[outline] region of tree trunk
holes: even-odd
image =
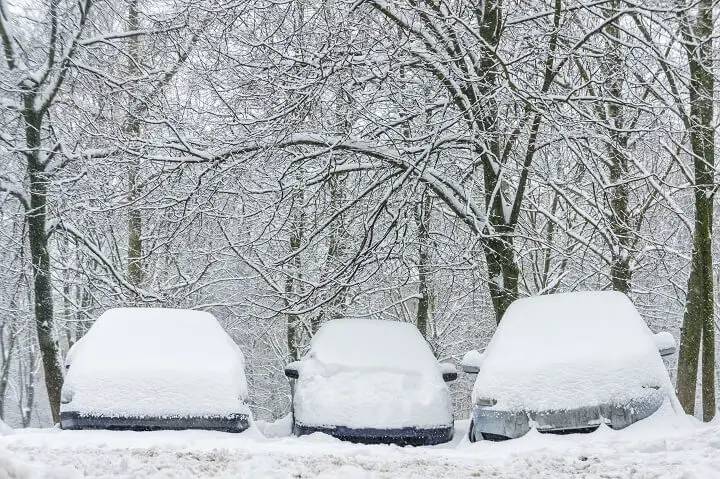
[[[291,207],[291,216],[292,214],[289,242],[289,248],[291,253],[296,253],[292,260],[292,267],[290,272],[286,273],[285,288],[285,304],[288,309],[293,307],[292,295],[302,294],[302,285],[299,280],[302,278],[302,259],[299,252],[302,244],[305,228],[304,195],[303,190],[298,190],[294,195],[294,201]],[[286,338],[290,362],[298,360],[299,356],[299,329],[301,325],[301,318],[296,314],[289,313],[287,316],[287,334]],[[301,174],[297,176],[301,179]]]
[[[26,123],[25,127],[27,148],[27,166],[30,185],[30,210],[26,214],[33,271],[35,321],[39,345],[44,368],[45,382],[48,393],[53,422],[59,422],[60,393],[63,380],[63,371],[57,335],[55,331],[50,264],[50,253],[48,247],[48,235],[46,228],[47,206],[47,183],[43,169],[44,165],[40,160],[42,121],[42,114],[33,111],[34,95],[26,95],[24,116]]]
[[[690,67],[689,93],[690,97],[690,140],[693,157],[695,179],[695,225],[691,266],[681,338],[678,364],[677,395],[687,414],[694,414],[700,348],[702,347],[702,391],[703,421],[709,421],[715,416],[715,357],[714,292],[712,264],[712,230],[714,187],[714,140],[713,107],[714,79],[712,69],[713,0],[701,0],[698,5],[697,21],[694,31],[690,30],[691,23],[687,11],[683,12],[684,41]]]
[[[138,179],[139,169],[139,158],[133,158],[130,163],[128,174],[128,200],[130,207],[128,214],[128,281],[134,286],[140,286],[144,280],[145,276],[142,259],[143,254],[142,247],[142,217],[141,212],[137,205],[141,192]],[[140,133],[139,119],[135,116],[139,110],[135,105],[135,101],[130,98],[128,116],[125,121],[124,132],[129,138],[134,139],[138,137]],[[140,74],[137,67],[139,61],[138,36],[132,36],[128,38],[129,58],[129,64],[128,71],[133,77]],[[138,0],[131,0],[129,4],[128,17],[128,31],[134,31],[139,30]]]
[[[128,176],[129,180],[129,188],[128,199],[131,206],[128,215],[128,281],[134,286],[140,286],[144,280],[145,276],[142,260],[142,216],[140,211],[137,206],[139,191],[137,180],[138,167],[133,160]]]
[[[433,304],[433,299],[430,284],[430,221],[432,209],[432,201],[427,188],[424,188],[416,205],[415,212],[415,219],[417,228],[418,250],[418,292],[420,297],[418,302],[416,318],[416,326],[424,338],[428,340],[431,313]]]
[[[712,198],[705,197],[705,189],[697,187],[699,193],[695,194],[696,215],[691,267],[680,345],[676,388],[679,400],[688,414],[694,414],[699,360],[702,348],[702,392],[703,420],[710,421],[714,416],[716,407],[715,402],[715,359],[714,336],[715,332],[714,317],[712,257],[711,253],[712,217]]]
[[[76,324],[74,320],[74,310],[71,298],[72,292],[70,272],[72,268],[67,268],[64,275],[63,282],[63,317],[65,324],[65,334],[68,349],[72,347],[77,340],[76,328]],[[65,236],[65,251],[69,259],[71,247],[68,236]]]
[[[328,250],[325,261],[325,267],[329,271],[339,267],[342,263],[347,246],[347,233],[345,229],[344,218],[341,214],[336,218],[331,226],[328,241]],[[339,284],[337,291],[331,291],[332,297],[320,311],[311,317],[311,333],[315,334],[325,321],[326,316],[332,320],[344,317],[346,306],[347,287]],[[335,215],[343,206],[345,198],[345,181],[337,175],[332,175],[328,180],[330,200],[330,214]],[[328,285],[330,289],[334,285]],[[342,282],[342,277],[338,277]]]
[[[501,135],[497,128],[498,110],[495,99],[498,67],[494,49],[499,44],[502,27],[502,2],[498,0],[482,2],[482,10],[478,10],[479,14],[480,35],[486,43],[481,52],[482,92],[486,105],[477,115],[481,119],[478,126],[485,139],[480,149],[483,160],[483,167],[486,209],[489,213],[488,222],[490,226],[484,233],[487,237],[484,243],[484,251],[489,277],[489,289],[498,325],[508,307],[519,295],[519,270],[513,244],[514,227],[510,224],[511,220],[502,175],[498,174],[497,168],[501,169]]]
[[[31,347],[28,352],[27,359],[27,366],[20,365],[19,373],[21,378],[19,404],[22,425],[24,428],[29,427],[32,419],[32,414],[34,409],[36,376],[35,367],[36,357],[34,353],[34,348]]]
[[[17,340],[17,334],[15,330],[14,323],[11,321],[6,344],[5,331],[7,323],[0,324],[0,360],[2,360],[2,364],[0,364],[0,419],[4,419],[5,399],[6,392],[9,381],[9,374],[12,361],[12,356]],[[10,306],[10,311],[14,311],[15,308],[12,300]]]
[[[610,213],[609,223],[612,235],[610,276],[613,290],[628,294],[631,288],[632,274],[630,263],[631,230],[629,204],[629,189],[626,181],[628,170],[628,160],[626,152],[628,144],[627,134],[624,130],[623,89],[625,67],[618,51],[622,43],[619,38],[620,30],[616,22],[611,22],[606,29],[607,41],[612,43],[608,46],[603,66],[607,77],[606,82],[609,99],[602,112],[607,111],[606,122],[609,139],[607,144],[609,177],[611,186],[609,191]],[[607,14],[612,16],[619,10],[620,4],[619,0],[615,0]]]
[[[518,298],[519,292],[519,268],[516,261],[514,248],[511,236],[498,236],[487,239],[485,250],[486,260],[488,269],[490,293],[496,317],[496,322],[499,324],[505,312],[512,302]]]

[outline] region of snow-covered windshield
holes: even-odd
[[[310,354],[312,358],[321,363],[340,367],[365,370],[381,369],[396,372],[429,373],[436,374],[438,370],[438,364],[428,345],[414,325],[395,321],[351,319],[342,319],[329,322],[322,326],[312,340]]]

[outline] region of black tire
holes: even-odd
[[[477,441],[474,428],[474,422],[471,420],[469,427],[468,434],[468,438],[471,443],[473,443]]]

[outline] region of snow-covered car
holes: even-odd
[[[165,429],[208,429],[235,432],[244,431],[249,425],[250,415],[243,354],[214,317],[207,312],[157,308],[118,308],[109,310],[100,316],[87,333],[70,350],[66,359],[66,375],[61,394],[61,428],[66,429],[121,429],[142,430]]]
[[[419,445],[439,444],[451,440],[454,432],[451,398],[446,383],[457,378],[456,366],[438,363],[427,343],[414,325],[395,321],[356,319],[340,319],[326,322],[313,337],[308,353],[299,361],[289,364],[285,370],[286,376],[296,380],[293,402],[293,433],[299,435],[322,432],[344,440],[363,443],[385,443]]]
[[[499,440],[520,437],[534,427],[541,432],[590,432],[603,423],[614,429],[621,429],[654,413],[666,400],[674,397],[671,382],[661,356],[675,353],[674,341],[670,333],[652,333],[628,297],[621,293],[608,291],[555,294],[521,299],[510,305],[484,353],[472,351],[464,356],[461,366],[463,370],[477,375],[472,394],[473,409],[469,434],[470,441],[482,439]]]

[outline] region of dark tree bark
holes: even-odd
[[[24,93],[25,107],[24,114],[26,143],[28,150],[25,154],[27,162],[27,172],[30,184],[30,208],[26,214],[33,272],[35,320],[39,345],[44,369],[45,383],[48,393],[53,422],[59,422],[60,393],[63,380],[63,371],[57,335],[55,330],[51,279],[49,243],[48,233],[46,229],[47,209],[47,180],[40,154],[42,143],[41,135],[44,112],[35,112],[34,105],[36,94],[32,90]]]
[[[630,266],[630,252],[633,236],[629,206],[629,186],[624,180],[627,178],[629,163],[626,152],[628,144],[628,136],[625,130],[623,91],[625,68],[624,63],[618,51],[623,43],[620,37],[620,28],[615,20],[606,29],[609,44],[603,65],[606,76],[606,90],[610,100],[602,110],[609,138],[606,146],[608,154],[608,169],[611,186],[609,193],[610,213],[609,224],[612,235],[610,276],[613,289],[627,294],[631,291],[632,273]],[[608,12],[608,16],[617,14],[620,7],[620,0],[614,0]]]
[[[505,196],[505,186],[498,183],[503,181],[500,167],[502,159],[501,143],[497,129],[498,113],[497,104],[494,97],[497,84],[497,71],[499,67],[494,51],[500,41],[502,26],[502,2],[498,0],[484,1],[478,12],[479,34],[484,41],[481,50],[481,65],[478,71],[481,75],[480,90],[481,97],[488,99],[488,105],[478,127],[485,137],[490,139],[480,146],[483,169],[486,208],[489,213],[488,223],[489,227],[483,233],[487,238],[484,244],[484,251],[489,277],[489,290],[498,323],[511,303],[518,297],[520,270],[518,266],[513,243],[514,229],[513,219],[510,215],[508,200]]]
[[[690,99],[689,131],[694,173],[695,224],[690,274],[681,337],[676,390],[680,401],[687,414],[694,414],[699,359],[702,358],[702,391],[703,421],[709,421],[714,417],[716,409],[715,394],[715,342],[713,274],[712,267],[712,229],[714,190],[714,142],[713,107],[714,79],[712,68],[713,56],[712,42],[713,32],[713,0],[701,0],[697,5],[697,13],[693,26],[690,13],[685,9],[681,14],[681,22],[684,44],[690,67],[689,93]]]

